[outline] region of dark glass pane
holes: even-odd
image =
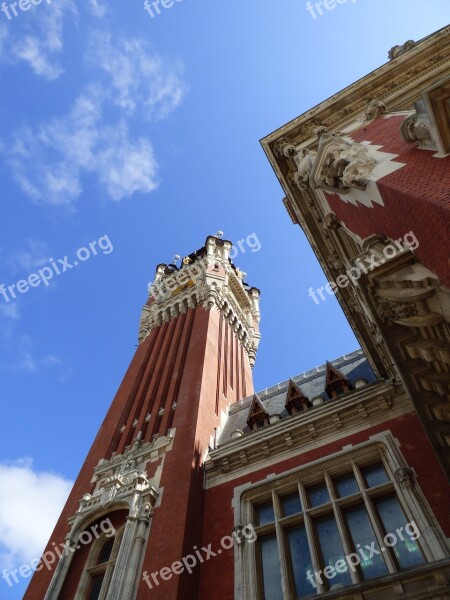
[[[262,505],[256,507],[257,514],[258,518],[258,525],[263,525],[269,523],[271,523],[275,521],[274,511],[272,502],[269,502]]]
[[[301,512],[302,510],[300,499],[298,493],[293,493],[280,499],[284,516],[288,516],[296,514]]]
[[[388,574],[388,570],[384,561],[382,554],[377,554],[375,550],[380,552],[380,548],[376,540],[375,534],[365,507],[361,506],[348,509],[343,512],[347,521],[355,550],[353,551],[360,556],[360,565],[364,579],[368,580]]]
[[[326,577],[324,581],[328,580],[328,584],[330,587],[337,584],[350,585],[352,582],[348,567],[344,558],[344,551],[337,526],[333,517],[327,517],[315,521],[316,530],[318,537],[323,560],[323,568],[332,567],[333,571],[328,570],[328,575],[324,573]],[[339,566],[336,565],[339,560]],[[346,566],[342,566],[344,562]]]
[[[303,526],[294,529],[288,530],[287,535],[290,551],[291,562],[295,585],[296,593],[296,597],[304,597],[316,593],[317,582],[312,575],[313,570],[305,527]],[[311,584],[311,579],[315,585]]]
[[[313,507],[319,506],[326,503],[330,501],[330,498],[328,492],[327,487],[325,483],[320,484],[316,485],[309,488],[308,491],[310,506]]]
[[[374,501],[377,508],[387,534],[384,539],[386,545],[391,545],[401,569],[406,569],[425,562],[424,557],[416,541],[420,534],[418,529],[414,522],[408,522],[398,500],[394,495],[380,499]]]
[[[106,573],[102,573],[92,576],[91,581],[92,581],[91,586],[91,590],[89,595],[88,600],[98,600],[101,590],[105,574]]]
[[[264,537],[259,540],[262,566],[263,586],[263,596],[264,600],[283,600],[281,584],[281,575],[278,548],[276,535],[271,535],[273,536]]]
[[[114,538],[111,538],[105,542],[101,549],[97,562],[97,564],[101,564],[107,562],[109,559],[111,555],[112,550],[114,543]]]
[[[389,479],[382,463],[368,467],[362,469],[362,470],[366,483],[368,487],[373,487],[385,483],[389,481]]]
[[[341,498],[342,498],[358,492],[359,490],[358,485],[354,476],[352,473],[333,479],[339,496]]]

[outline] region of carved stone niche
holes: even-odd
[[[347,194],[353,189],[362,190],[366,189],[376,162],[368,153],[368,149],[361,144],[349,141],[342,137],[326,133],[321,136],[317,153],[309,175],[309,179],[311,186],[340,194]]]

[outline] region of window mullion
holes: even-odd
[[[390,548],[385,547],[382,534],[383,530],[383,526],[376,510],[373,504],[372,500],[367,492],[363,492],[365,505],[377,539],[380,549],[386,548],[383,554],[387,566],[390,573],[394,573],[398,571],[397,567]]]
[[[280,503],[277,495],[273,489],[272,491],[272,498],[275,516],[275,526],[278,545],[278,549],[280,557],[281,575],[282,591],[283,597],[290,600],[295,597],[293,594],[291,583],[291,578],[289,573],[290,565],[288,567],[288,553],[286,549],[286,537],[284,533],[283,528],[279,521],[282,516]]]
[[[353,547],[352,543],[349,537],[344,515],[343,516],[341,508],[337,502],[333,501],[333,510],[339,533],[343,545],[345,556],[349,556],[349,555],[356,551]],[[349,569],[351,578],[353,583],[359,583],[361,580],[358,570]]]
[[[302,506],[303,507],[305,528],[309,547],[313,571],[313,574],[322,570],[318,545],[317,538],[314,531],[312,520],[307,509],[307,495],[304,486],[299,483],[299,488]],[[320,583],[314,578],[315,583],[317,587],[317,593],[323,593],[327,591],[324,585]]]

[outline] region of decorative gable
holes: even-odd
[[[247,420],[247,424],[252,430],[256,430],[269,424],[269,416],[257,394],[254,394],[251,406],[249,412]]]
[[[287,393],[285,406],[289,414],[293,415],[312,407],[313,406],[309,398],[305,396],[301,390],[294,381],[290,379]]]
[[[330,398],[337,398],[349,392],[352,388],[350,381],[337,369],[333,365],[327,361],[326,366],[326,384],[325,389]]]

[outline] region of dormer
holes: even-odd
[[[269,416],[257,394],[254,394],[251,406],[249,412],[247,420],[247,425],[254,431],[255,431],[270,424]]]
[[[305,396],[301,390],[294,381],[290,378],[287,393],[285,407],[289,414],[294,415],[306,410],[313,406],[308,397]]]
[[[352,386],[349,380],[335,367],[327,361],[326,366],[326,384],[325,389],[327,393],[330,398],[338,398],[352,390]]]

